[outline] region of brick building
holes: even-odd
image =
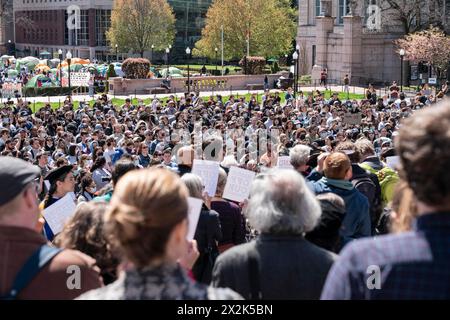
[[[111,52],[106,39],[106,32],[110,26],[111,17],[112,0],[14,0],[15,32],[16,51],[22,56],[32,55],[37,56],[44,51],[50,52],[52,56],[57,57],[59,48],[63,50],[63,55],[70,50],[75,57],[104,60],[115,53]],[[75,11],[79,9],[79,25],[75,26],[75,19],[71,21],[70,17]],[[77,28],[70,27],[72,25]]]

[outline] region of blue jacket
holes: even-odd
[[[333,193],[343,198],[346,206],[346,211],[340,232],[342,241],[342,245],[344,245],[352,240],[359,238],[367,237],[371,237],[371,222],[368,202],[367,197],[354,188],[351,182],[323,178],[318,181],[308,183],[309,186],[315,194]]]

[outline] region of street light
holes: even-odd
[[[61,90],[62,93],[62,67],[61,62],[63,58],[63,53],[62,49],[60,49],[58,50],[59,60],[59,78]]]
[[[153,60],[153,52],[155,47],[153,44],[151,47],[151,60]]]
[[[296,94],[297,90],[296,88],[297,84],[297,69],[298,59],[299,55],[298,55],[297,51],[295,51],[292,57],[294,61],[294,98],[296,98]]]
[[[116,55],[116,61],[117,63],[119,59],[118,58],[118,44],[115,45]]]
[[[401,58],[401,92],[403,92],[403,62],[405,54],[405,50],[403,49],[401,49],[399,53]]]
[[[296,61],[297,59],[296,70],[296,81],[295,92],[299,91],[298,90],[298,85],[299,71],[299,62],[298,60],[300,56],[300,45],[298,44],[296,44],[296,50],[297,56]]]
[[[216,69],[215,75],[217,75],[218,66],[217,65],[217,58],[218,50],[219,50],[216,46],[215,49],[215,62],[216,66],[215,71]]]
[[[72,55],[70,51],[69,50],[66,54],[66,58],[68,63],[68,81],[69,91],[69,95],[70,97],[72,93],[71,90],[71,83],[70,74],[70,70]]]
[[[188,46],[186,49],[187,61],[188,80],[188,94],[190,95],[190,65],[189,66],[190,58],[191,50]]]
[[[170,62],[170,48],[166,48],[167,62],[167,75],[169,74]],[[171,47],[170,45],[169,47]]]

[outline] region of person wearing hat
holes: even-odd
[[[52,205],[65,196],[70,192],[74,192],[75,184],[75,179],[73,173],[73,166],[69,165],[64,165],[51,171],[45,176],[44,181],[46,180],[50,183],[50,187],[48,192],[42,204],[42,209],[45,209]],[[44,227],[44,231],[45,235],[49,241],[53,240],[55,236],[47,222],[45,222]]]
[[[46,239],[35,230],[39,215],[39,207],[37,199],[37,180],[40,174],[39,168],[19,159],[11,157],[0,157],[0,183],[3,187],[0,193],[0,249],[2,253],[0,261],[0,300],[5,299],[73,299],[86,291],[103,286],[102,282],[94,260],[78,251],[52,248],[46,245]],[[68,276],[67,271],[69,266],[79,266],[81,283],[80,289],[70,289],[67,284]],[[27,268],[23,267],[27,264]]]

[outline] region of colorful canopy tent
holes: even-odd
[[[71,61],[71,66],[74,65],[80,64],[81,65],[88,65],[90,64],[90,60],[88,59],[72,58]],[[68,65],[68,64],[67,60],[65,60],[57,67],[67,67]]]
[[[58,64],[59,66],[60,60],[58,59],[51,59],[49,60],[48,61],[48,65],[52,68],[57,68]]]
[[[51,68],[49,66],[40,64],[36,66],[34,70],[37,71],[39,71],[41,73],[49,71]]]
[[[9,69],[7,73],[9,79],[13,79],[17,77],[18,75],[18,71],[13,69]]]
[[[7,61],[10,63],[16,61],[16,60],[14,56],[4,55],[0,57],[0,66],[4,66]]]
[[[73,72],[78,72],[85,68],[87,66],[80,64],[71,64],[70,67],[70,71]],[[65,72],[69,71],[68,70],[68,66],[66,66],[61,69]]]
[[[39,87],[39,83],[41,83],[41,87],[48,87],[55,86],[55,84],[50,78],[41,74],[35,76],[31,79],[28,82],[25,87],[28,88],[37,88]]]
[[[40,62],[41,61],[37,58],[33,57],[27,57],[20,59],[16,60],[16,70],[20,72],[20,71],[22,67],[26,67],[29,71],[34,69]]]
[[[39,57],[42,59],[50,59],[52,56],[53,55],[49,52],[47,51],[43,51],[39,53]]]

